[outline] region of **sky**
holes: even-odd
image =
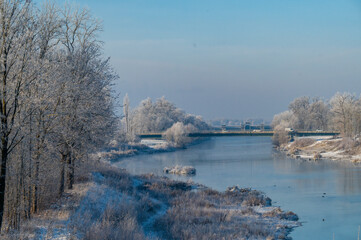
[[[103,21],[104,30],[100,36],[104,43],[104,53],[111,58],[111,63],[120,78],[116,81],[115,87],[121,98],[128,92],[132,107],[138,105],[141,100],[149,97],[156,99],[164,96],[185,111],[202,116],[206,119],[225,118],[241,119],[252,118],[263,118],[270,121],[275,114],[286,110],[290,101],[296,97],[303,96],[330,98],[337,92],[347,91],[360,96],[361,90],[361,0],[101,0],[73,0],[82,7],[88,7],[95,16]]]

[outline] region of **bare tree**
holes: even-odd
[[[349,93],[337,93],[330,101],[331,107],[331,111],[333,115],[332,120],[333,120],[334,128],[340,130],[343,135],[348,137],[352,136],[353,132],[353,127],[354,115],[356,108],[355,109],[356,104],[356,100],[355,96]]]
[[[289,108],[292,112],[296,119],[296,123],[293,127],[296,129],[303,130],[309,130],[310,126],[310,122],[309,121],[310,119],[309,114],[310,102],[310,98],[305,96],[303,97],[297,98],[294,100],[289,104]]]
[[[27,78],[26,73],[29,68],[32,57],[32,53],[34,49],[34,29],[35,25],[31,15],[31,5],[28,1],[16,0],[11,1],[2,1],[0,5],[0,63],[0,85],[1,90],[0,97],[1,125],[1,133],[0,131],[1,143],[0,147],[1,155],[0,188],[0,228],[2,227],[5,203],[6,189],[7,168],[10,154],[23,138],[21,129],[21,125],[16,122],[23,119],[21,113],[25,102],[22,95],[23,91],[28,87],[30,79]]]
[[[123,100],[123,110],[125,121],[125,130],[126,134],[128,134],[130,129],[129,125],[130,103],[129,99],[128,94],[126,94]]]
[[[314,130],[318,129],[327,130],[328,128],[329,121],[330,117],[330,109],[328,105],[323,101],[319,99],[315,99],[310,105],[309,109],[309,113],[310,129]]]
[[[115,115],[113,109],[113,96],[111,88],[112,82],[116,77],[109,65],[109,60],[102,57],[101,44],[96,35],[101,29],[99,22],[93,18],[88,10],[74,9],[68,6],[61,9],[51,2],[45,2],[39,10],[30,1],[21,0],[0,1],[0,106],[1,122],[0,143],[1,160],[0,183],[0,229],[18,229],[21,219],[30,217],[55,196],[53,189],[58,187],[61,194],[66,186],[72,188],[74,181],[76,164],[88,154],[103,146],[110,138],[115,127]]]

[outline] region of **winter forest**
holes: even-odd
[[[76,167],[87,159],[87,155],[102,146],[111,136],[116,123],[113,107],[114,102],[111,87],[112,81],[117,77],[102,54],[102,45],[98,38],[102,25],[92,17],[87,10],[74,8],[69,5],[61,8],[49,2],[45,2],[38,9],[31,1],[13,0],[0,2],[0,39],[0,73],[1,149],[0,198],[0,226],[3,231],[18,229],[22,220],[30,218],[36,213],[61,196],[65,189],[71,189],[74,183]]]

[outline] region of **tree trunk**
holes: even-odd
[[[62,154],[61,163],[60,181],[59,192],[59,197],[64,193],[65,185],[65,166],[66,162],[67,154]]]
[[[4,209],[5,199],[6,179],[7,170],[8,150],[8,140],[6,136],[3,136],[2,139],[1,159],[0,181],[0,229],[1,231],[3,221]]]
[[[67,160],[67,188],[69,189],[73,189],[74,179],[75,170],[75,166],[74,159],[72,157],[71,153],[68,153]]]
[[[38,194],[39,188],[39,168],[40,164],[38,159],[37,158],[35,162],[34,177],[34,183],[32,184],[31,209],[31,213],[36,213],[38,210],[38,198],[39,192]]]
[[[33,162],[33,158],[32,154],[33,152],[32,139],[33,136],[32,131],[33,133],[32,126],[33,121],[32,114],[31,110],[30,108],[29,121],[29,165],[28,174],[29,172],[28,179],[28,184],[27,188],[24,184],[24,201],[27,200],[27,207],[25,210],[25,218],[28,219],[31,217],[32,207],[32,174],[33,170],[32,166]]]
[[[27,174],[26,173],[27,169],[25,169],[25,165],[24,160],[22,157],[21,166],[21,173],[22,171],[21,178],[22,196],[23,208],[23,212],[25,220],[30,218],[31,205],[30,205],[31,203],[28,198],[30,198],[30,194],[28,194],[28,189],[30,189],[30,187],[28,187],[26,183],[27,183],[26,178]]]

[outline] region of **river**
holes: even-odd
[[[361,225],[361,167],[348,162],[326,160],[317,162],[291,159],[273,149],[270,137],[219,137],[191,146],[186,149],[173,152],[148,155],[140,155],[120,160],[116,165],[123,168],[134,174],[139,174],[152,172],[161,175],[163,168],[176,165],[190,165],[196,168],[197,173],[194,177],[190,177],[193,181],[206,185],[217,190],[223,191],[229,186],[249,187],[262,191],[273,200],[273,205],[279,206],[284,210],[291,210],[298,214],[303,225],[295,229],[290,236],[294,239],[336,239],[357,239],[359,226]],[[170,176],[173,178],[188,181],[189,177]]]

